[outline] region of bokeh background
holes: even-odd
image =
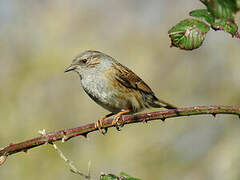
[[[183,51],[171,47],[167,32],[173,25],[187,17],[191,10],[205,7],[198,1],[181,0],[177,1],[158,0],[106,1],[91,0],[85,1],[68,0],[34,1],[2,0],[0,4],[0,122],[0,147],[38,136],[38,131],[45,128],[47,132],[74,127],[96,121],[101,116],[108,112],[97,105],[85,94],[80,85],[78,76],[74,73],[63,74],[64,69],[70,64],[73,57],[83,51],[90,49],[102,51],[114,57],[122,63],[132,69],[150,85],[158,97],[182,107],[198,105],[240,105],[240,50],[240,44],[238,40],[223,32],[210,31],[202,47],[193,51]],[[240,133],[240,122],[237,117],[229,115],[219,115],[215,118],[205,115],[170,119],[163,123],[159,121],[125,126],[120,133],[111,128],[105,136],[98,133],[91,133],[87,138],[77,137],[66,143],[57,143],[66,156],[83,172],[87,172],[87,163],[91,160],[91,174],[96,180],[101,172],[118,174],[122,171],[143,179],[164,179],[205,180],[240,179],[240,145],[239,141]],[[0,180],[57,179],[82,179],[69,171],[67,166],[50,145],[45,145],[31,150],[26,153],[18,153],[9,157],[7,161],[0,169]]]

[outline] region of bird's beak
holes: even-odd
[[[64,72],[75,71],[73,70],[77,69],[77,65],[70,65],[69,67],[64,70]]]

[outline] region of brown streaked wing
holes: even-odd
[[[114,66],[114,70],[116,71],[115,76],[116,74],[116,80],[126,87],[131,88],[145,92],[151,94],[153,94],[153,92],[149,86],[139,77],[132,71],[128,68],[124,66],[119,63],[115,63]]]

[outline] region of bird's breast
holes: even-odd
[[[89,96],[95,100],[106,101],[108,96],[109,98],[110,92],[106,90],[107,84],[106,79],[100,76],[96,76],[90,75],[92,76],[89,76],[82,78],[81,83],[83,88]]]
[[[138,112],[144,108],[144,104],[140,103],[143,101],[137,97],[135,93],[125,92],[119,89],[120,87],[114,87],[110,81],[109,83],[109,79],[104,76],[99,76],[89,75],[91,76],[81,78],[81,82],[82,86],[85,91],[93,100],[104,108],[112,112],[116,113],[122,110],[128,109],[132,109],[134,112]]]

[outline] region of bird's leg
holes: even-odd
[[[132,111],[129,109],[126,110],[122,111],[117,113],[114,117],[112,123],[112,125],[115,125],[118,131],[119,129],[119,127],[118,126],[122,123],[119,123],[119,121],[122,116],[123,115],[128,113]]]
[[[99,132],[102,132],[100,133],[105,134],[102,130],[101,128],[103,127],[103,120],[113,115],[114,115],[114,113],[110,113],[106,115],[97,120],[96,124],[95,122],[95,127],[98,128]]]

